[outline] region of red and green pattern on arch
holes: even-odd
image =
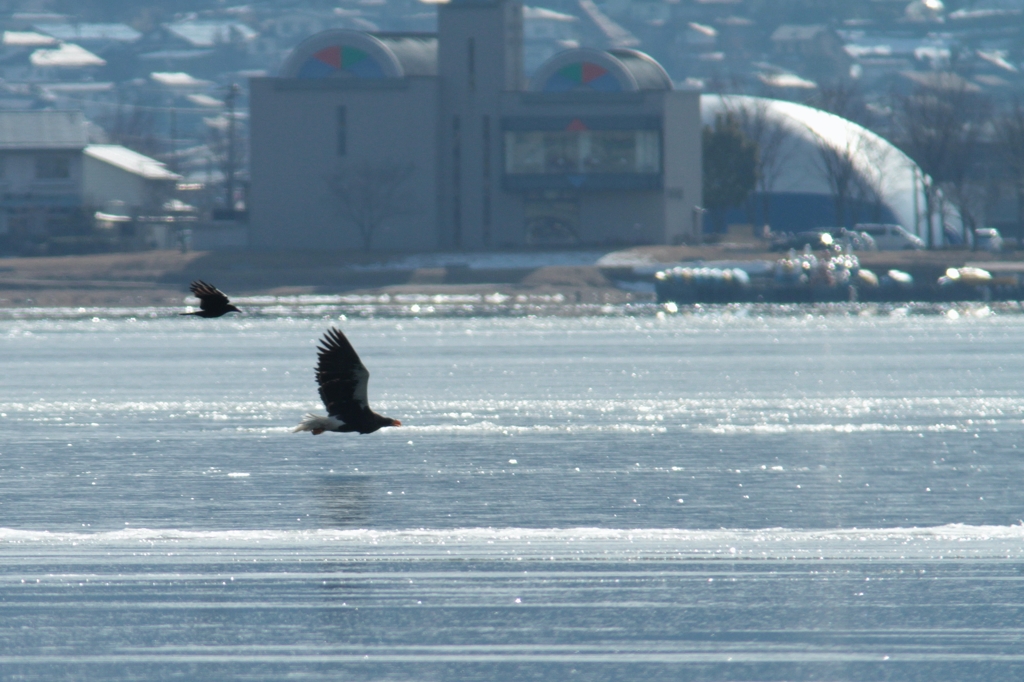
[[[543,91],[550,92],[564,92],[578,90],[587,90],[603,92],[622,92],[622,87],[618,80],[606,68],[591,62],[577,62],[562,67],[548,78],[543,87]]]
[[[363,50],[357,48],[341,45],[333,45],[318,51],[308,58],[302,65],[298,73],[298,78],[324,78],[341,75],[349,75],[360,78],[384,78],[385,74],[376,60]]]

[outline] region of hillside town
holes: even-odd
[[[109,250],[242,248],[248,246],[255,136],[250,134],[250,82],[278,75],[294,50],[310,37],[336,28],[371,36],[418,36],[438,33],[438,4],[413,0],[354,0],[263,2],[235,5],[219,2],[33,1],[0,3],[0,162],[4,185],[0,200],[0,255],[59,255]],[[971,243],[974,229],[997,228],[1010,248],[1024,235],[1024,0],[860,0],[852,2],[817,0],[546,0],[544,5],[521,6],[521,71],[526,82],[569,49],[648,55],[671,78],[670,89],[720,96],[791,102],[829,112],[879,135],[916,163],[913,195],[917,213],[956,211],[956,228],[941,221],[937,230],[904,224],[933,247]],[[687,243],[716,228],[693,217],[692,233],[629,226],[633,236],[599,237],[607,244]],[[723,219],[786,233],[794,228],[738,204]],[[545,243],[524,240],[425,241],[418,248],[497,248]],[[561,245],[588,243],[571,224]],[[770,140],[757,138],[762,166],[770,155]],[[686,197],[686,220],[706,203]],[[768,168],[761,167],[757,192],[764,194]],[[844,190],[831,178],[832,205]],[[559,200],[535,210],[565,211]],[[833,224],[847,222],[838,208]]]

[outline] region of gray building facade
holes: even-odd
[[[527,83],[523,73],[522,4],[506,0],[455,0],[438,8],[438,34],[372,34],[341,30],[325,31],[306,40],[292,52],[276,77],[252,79],[250,88],[251,148],[250,245],[258,249],[299,248],[414,250],[486,249],[676,243],[695,239],[701,193],[700,102],[698,91],[676,89],[661,66],[640,51],[573,49],[553,56]]]
[[[63,236],[81,232],[84,224],[81,218],[82,152],[88,143],[88,133],[85,120],[78,111],[2,111],[0,115],[0,251],[24,251],[24,245],[43,241],[50,236]]]

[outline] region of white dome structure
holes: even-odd
[[[792,102],[748,96],[706,94],[701,96],[701,115],[703,125],[713,125],[718,115],[733,113],[751,129],[750,119],[759,119],[763,128],[778,130],[781,141],[766,174],[773,175],[769,184],[770,218],[774,230],[793,231],[861,222],[898,223],[927,242],[927,214],[922,179],[926,177],[914,161],[885,139],[857,124],[830,113]],[[833,185],[825,158],[830,155],[849,160],[848,166],[854,173],[853,183],[863,190],[849,194],[847,220],[835,214]],[[932,220],[933,244],[942,244],[944,224],[948,232],[962,233],[960,216],[948,205],[944,221],[938,214]],[[832,150],[825,155],[821,151],[824,146]]]

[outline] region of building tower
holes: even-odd
[[[500,145],[499,122],[502,92],[521,90],[524,84],[522,47],[523,43],[522,4],[516,0],[452,0],[438,8],[438,74],[440,81],[440,141],[439,165],[441,196],[448,198],[440,206],[438,243],[444,248],[465,249],[489,248],[503,241],[493,231],[492,207],[500,176]]]

